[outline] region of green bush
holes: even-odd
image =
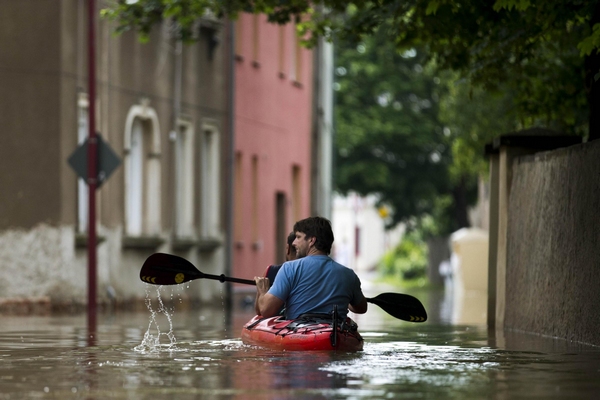
[[[414,235],[409,234],[393,249],[385,254],[380,265],[380,270],[384,276],[391,277],[402,280],[407,281],[419,279],[426,276],[427,260],[427,247],[424,241]]]

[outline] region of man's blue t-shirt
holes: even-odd
[[[354,271],[336,262],[327,255],[311,255],[296,260],[285,262],[278,273],[269,292],[286,303],[286,318],[293,319],[304,313],[331,313],[335,304],[338,308],[338,313],[341,318],[345,318],[348,311],[348,304],[358,304],[363,298],[360,281]]]

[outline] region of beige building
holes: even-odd
[[[221,23],[211,20],[201,21],[198,26],[199,41],[191,45],[182,45],[173,40],[168,23],[156,28],[148,44],[141,44],[132,32],[114,37],[112,22],[99,20],[96,33],[97,75],[96,126],[102,137],[121,159],[121,165],[97,191],[98,243],[98,298],[100,302],[132,300],[145,297],[147,288],[139,278],[140,267],[148,255],[159,251],[183,255],[207,273],[221,274],[226,263],[227,177],[228,119],[226,33]],[[87,187],[68,164],[67,159],[88,134],[87,2],[80,0],[3,1],[0,17],[0,284],[0,300],[30,297],[32,293],[55,304],[84,304],[87,292]],[[201,283],[177,294],[206,300],[221,295],[220,285]]]

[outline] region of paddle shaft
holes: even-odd
[[[224,274],[218,275],[205,274],[200,272],[198,278],[217,280],[221,282],[231,282],[250,285],[256,285],[256,282],[253,280],[244,279],[225,276]],[[366,298],[366,302],[373,302],[372,298]]]
[[[217,280],[221,282],[232,282],[236,283],[252,285],[256,285],[256,281],[252,280],[230,277],[225,276],[224,274],[218,275],[204,274],[206,273],[199,272],[198,278]],[[372,298],[365,298],[367,302],[372,303],[378,305]]]
[[[219,275],[203,274],[202,278],[209,279],[217,280],[221,282],[232,282],[236,283],[252,285],[256,285],[255,281],[253,280],[244,279],[231,277],[228,277],[223,274]]]

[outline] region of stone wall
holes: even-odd
[[[505,329],[513,329],[593,344],[600,345],[600,271],[600,140],[553,151],[540,153],[515,159],[509,197],[507,247]]]

